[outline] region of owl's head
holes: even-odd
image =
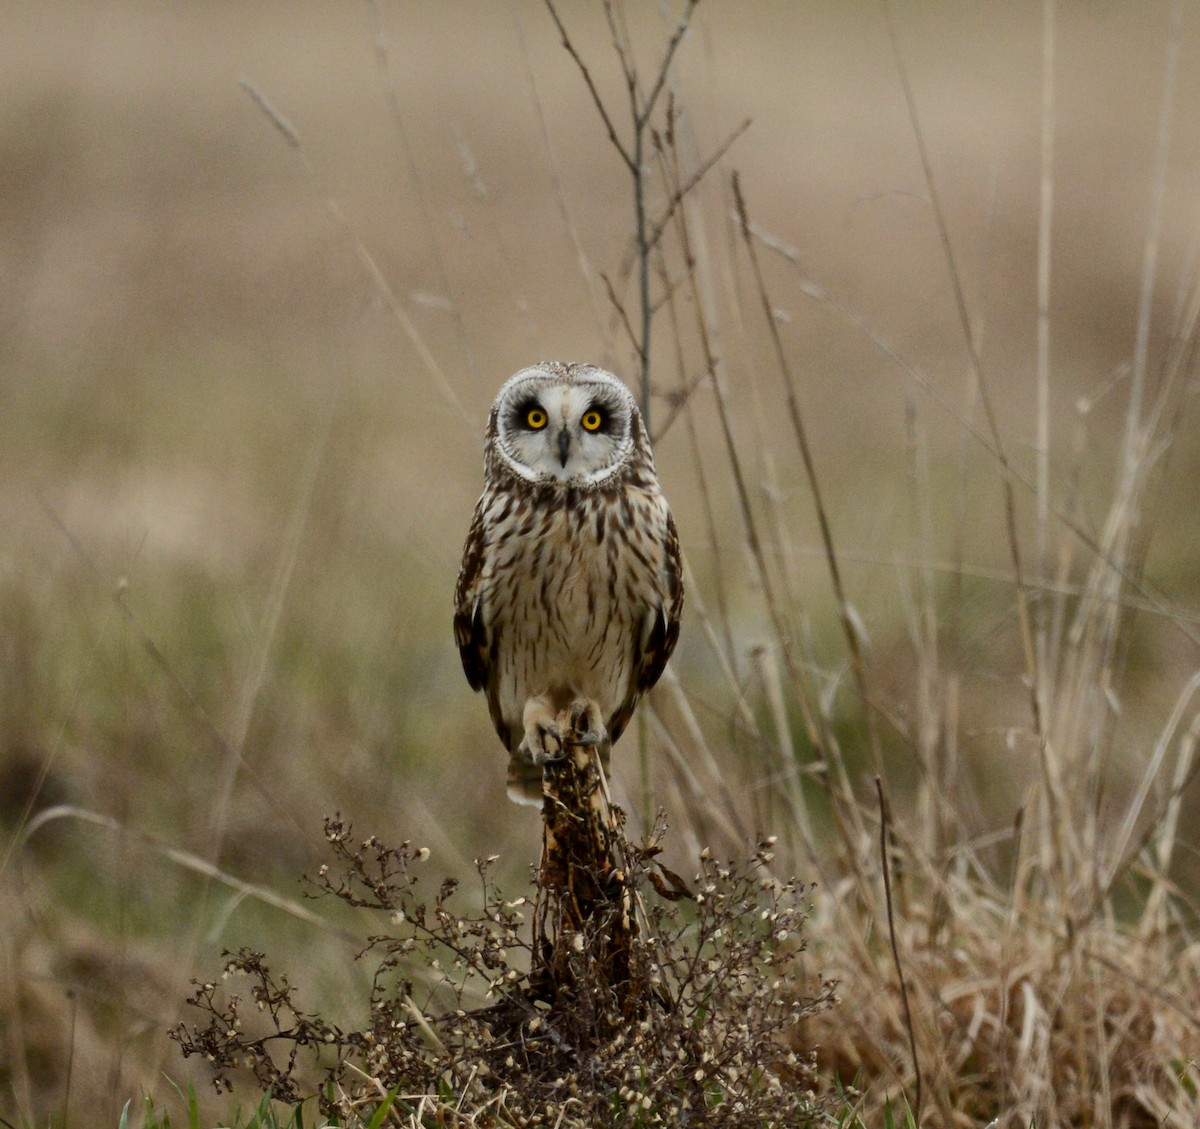
[[[649,451],[636,402],[626,386],[609,372],[584,363],[541,362],[517,372],[501,387],[493,406],[488,427],[488,452],[518,477],[537,484],[559,483],[574,486],[598,486],[621,471],[635,453],[648,458]]]

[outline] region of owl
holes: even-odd
[[[541,803],[541,765],[562,755],[563,739],[555,720],[568,709],[573,727],[604,759],[625,728],[641,695],[658,681],[677,642],[683,597],[680,555],[675,525],[657,479],[649,438],[633,396],[618,377],[586,363],[541,362],[518,372],[502,386],[492,406],[486,432],[483,493],[474,511],[455,592],[454,630],[466,677],[473,689],[485,691],[494,728],[510,755],[508,792],[516,802]]]

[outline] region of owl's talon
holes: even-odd
[[[533,764],[542,765],[556,763],[561,761],[565,758],[564,745],[561,735],[557,729],[553,728],[540,734],[539,748],[533,752]]]
[[[517,749],[518,754],[535,767],[561,760],[565,754],[565,741],[556,723],[551,704],[543,697],[534,697],[526,703],[524,721],[524,737]]]
[[[593,747],[601,745],[607,735],[599,705],[593,701],[581,698],[572,704],[570,716],[573,740],[578,746]]]
[[[519,746],[519,753],[532,765],[539,766],[560,761],[564,758],[563,743],[560,735],[556,729],[538,730],[532,743],[528,733]]]

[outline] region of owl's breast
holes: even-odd
[[[644,630],[647,602],[629,566],[637,562],[622,550],[603,498],[586,496],[573,504],[536,508],[523,519],[511,537],[496,537],[485,604],[494,646],[498,697],[505,717],[518,718],[528,697],[544,694],[569,700],[582,695],[597,702],[607,715],[625,699],[631,680],[635,636]]]

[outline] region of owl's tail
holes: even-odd
[[[517,755],[511,755],[509,762],[507,777],[507,793],[510,800],[519,805],[541,807],[543,799],[543,774],[541,766],[531,763],[527,758]]]

